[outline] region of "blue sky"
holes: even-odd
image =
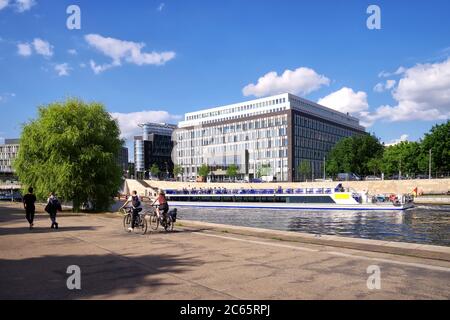
[[[448,120],[450,113],[450,22],[447,15],[450,10],[450,2],[446,0],[420,1],[364,1],[358,0],[336,1],[209,0],[201,1],[132,1],[0,0],[0,137],[19,137],[22,123],[36,116],[36,106],[70,97],[78,97],[88,101],[101,101],[120,121],[124,136],[128,138],[137,132],[135,122],[149,120],[177,122],[185,112],[247,100],[284,90],[358,116],[384,143],[399,139],[417,140],[435,124]],[[366,8],[373,3],[381,8],[381,30],[368,30]],[[69,30],[66,26],[68,5],[78,5],[81,10],[81,30]],[[253,83],[252,90],[242,90]]]

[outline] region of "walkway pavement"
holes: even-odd
[[[16,206],[0,204],[0,299],[248,299],[450,299],[450,262],[444,261],[349,249],[313,244],[293,242],[220,232],[199,226],[194,227],[178,226],[174,233],[156,232],[147,235],[129,234],[124,232],[121,219],[105,215],[68,215],[59,218],[60,229],[56,231],[49,228],[50,222],[46,214],[37,215],[34,231],[29,231],[22,211]],[[65,284],[69,276],[66,272],[69,265],[78,265],[81,270],[81,290],[69,290]],[[371,289],[367,287],[368,267],[374,265],[380,268],[381,289]]]

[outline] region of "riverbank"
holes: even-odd
[[[448,261],[450,262],[450,247],[444,246],[396,241],[367,239],[332,235],[287,231],[243,226],[188,220],[179,218],[176,227],[185,227],[204,230],[212,230],[223,233],[237,234],[281,241],[292,241],[302,243],[306,243],[351,249],[362,250],[370,252],[389,253],[399,255]],[[94,213],[73,213],[66,209],[64,212],[58,214],[59,217],[100,217],[118,219],[123,219],[123,214],[116,212]],[[43,205],[37,205],[37,216],[48,217]],[[4,207],[17,210],[21,210],[21,204],[10,204],[5,206],[0,203],[0,207]]]
[[[321,239],[322,244],[307,242],[307,238],[288,238],[294,235],[264,230],[256,230],[181,221],[173,233],[153,232],[144,236],[124,232],[119,214],[60,216],[60,230],[50,230],[48,216],[37,214],[34,231],[28,230],[23,211],[12,207],[0,206],[0,264],[1,299],[183,299],[187,300],[206,299],[351,299],[355,300],[378,299],[446,299],[450,298],[450,263],[448,259],[448,248],[442,248],[438,256],[423,258],[403,254],[407,248],[398,248],[398,252],[385,253],[367,250],[368,242],[358,242],[358,248],[351,249],[331,242],[331,238]],[[67,290],[66,283],[68,275],[66,271],[70,265],[77,265],[81,271],[81,290]],[[381,287],[377,289],[368,287],[369,267],[381,269]],[[420,248],[408,248],[412,251],[432,252],[424,246]],[[310,241],[321,241],[314,238]]]
[[[413,200],[415,204],[428,205],[450,205],[450,196],[448,195],[436,195],[434,196],[427,195],[423,196],[417,197]]]

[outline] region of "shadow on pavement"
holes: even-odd
[[[9,235],[33,234],[52,233],[68,232],[79,231],[93,231],[97,229],[97,227],[83,226],[73,226],[65,227],[60,222],[58,231],[50,228],[51,222],[49,222],[47,227],[35,227],[30,231],[28,226],[13,228],[10,227],[6,228],[0,227],[0,236]]]
[[[162,275],[169,273],[175,274],[184,272],[187,267],[201,265],[194,259],[180,259],[173,255],[150,255],[134,257],[125,257],[108,254],[106,255],[86,255],[47,256],[16,260],[10,260],[0,259],[0,299],[83,299],[101,296],[102,299],[124,298],[130,294],[135,294],[133,298],[150,299],[164,299],[164,292],[178,293],[177,286],[180,282],[174,283],[166,277],[162,280]],[[67,268],[72,265],[78,265],[81,270],[81,290],[69,290],[66,283],[69,276],[66,272]],[[156,289],[164,284],[163,292],[155,292]],[[188,294],[186,287],[184,294]]]

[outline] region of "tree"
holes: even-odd
[[[414,175],[427,169],[427,161],[424,157],[420,143],[404,141],[398,144],[386,147],[382,159],[382,168],[384,173],[388,175],[397,174],[401,171],[402,175],[414,176]]]
[[[14,164],[17,174],[24,188],[33,186],[39,199],[45,199],[51,191],[55,191],[64,201],[73,201],[73,210],[78,211],[82,203],[90,201],[96,211],[108,210],[120,187],[122,171],[115,161],[123,144],[119,137],[120,131],[117,123],[105,109],[103,105],[98,103],[86,103],[77,99],[69,99],[64,102],[56,102],[38,108],[38,118],[25,124],[21,136],[21,146],[16,160]]]
[[[299,165],[298,167],[298,171],[301,176],[301,180],[304,181],[310,176],[312,171],[311,169],[311,165],[310,161],[304,160],[302,160]]]
[[[377,138],[371,135],[363,134],[345,138],[338,142],[328,155],[327,168],[328,172],[334,175],[341,172],[345,172],[347,173],[352,172],[361,175],[366,175],[372,173],[368,166],[369,160],[375,158],[379,158],[382,156],[384,148]]]
[[[262,164],[257,170],[256,175],[259,179],[260,178],[264,176],[268,176],[270,174],[271,166],[270,164]]]
[[[371,171],[374,175],[377,175],[382,169],[382,159],[380,158],[371,158],[367,163],[367,169]]]
[[[202,164],[202,166],[200,167],[198,171],[198,175],[203,178],[206,179],[206,178],[209,174],[210,173],[210,169],[208,165],[206,164]]]
[[[176,178],[180,175],[182,174],[183,170],[181,166],[179,165],[174,165],[173,172],[174,177]]]
[[[233,164],[229,165],[231,166],[228,166],[226,173],[230,178],[235,178],[237,175],[239,171],[239,169],[237,165]]]
[[[149,170],[149,173],[150,171],[152,177],[158,177],[160,173],[160,169],[158,165],[155,163],[153,163]]]
[[[446,123],[439,125],[435,125],[428,134],[426,134],[422,142],[422,156],[427,159],[427,163],[426,168],[428,168],[428,163],[429,151],[431,148],[432,158],[432,170],[435,172],[447,173],[450,172],[450,119]]]

